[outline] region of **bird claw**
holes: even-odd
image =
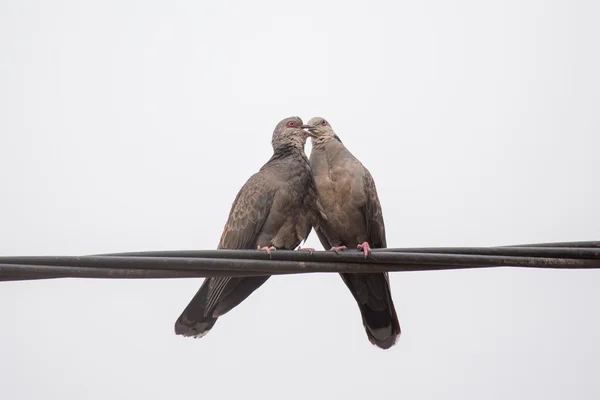
[[[273,246],[268,246],[260,247],[262,246],[257,246],[257,250],[262,251],[266,251],[270,258],[271,258],[271,251],[275,251],[277,249]]]
[[[335,247],[330,247],[332,248],[328,251],[335,251],[338,255],[339,253],[339,251],[343,251],[348,249],[347,248],[346,246],[333,246]]]
[[[371,253],[371,249],[369,243],[367,242],[363,242],[363,243],[358,245],[357,248],[358,250],[362,250],[365,256],[365,258]]]
[[[315,250],[314,248],[299,248],[298,251],[308,251],[311,256]]]

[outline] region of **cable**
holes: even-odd
[[[253,276],[324,272],[345,273],[389,272],[501,267],[580,269],[600,268],[600,242],[573,242],[572,246],[567,243],[545,244],[497,247],[429,248],[397,248],[375,249],[366,259],[361,252],[351,250],[338,253],[322,251],[311,253],[303,251],[273,251],[270,256],[265,252],[253,250],[201,250],[116,253],[87,256],[52,256],[0,257],[0,281],[46,279],[70,277],[91,278],[144,279],[220,276]]]

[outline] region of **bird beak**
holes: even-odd
[[[313,137],[317,137],[316,136],[313,132],[316,128],[316,127],[312,125],[310,125],[304,124],[306,125],[302,125],[301,128],[306,130],[309,135],[309,136]]]

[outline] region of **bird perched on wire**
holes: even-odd
[[[328,121],[320,117],[314,117],[308,123],[308,129],[312,132],[310,162],[317,188],[318,195],[328,220],[321,221],[314,227],[320,241],[327,250],[339,251],[351,248],[362,250],[366,257],[373,248],[386,248],[385,227],[380,203],[373,178],[368,170],[344,145],[334,131]],[[391,294],[388,273],[369,273],[367,274],[340,274],[343,280],[356,300],[362,316],[363,324],[370,342],[383,349],[388,349],[396,343],[401,331]]]
[[[267,163],[245,183],[234,200],[218,246],[219,249],[254,249],[263,250],[269,253],[278,249],[294,250],[308,236],[313,226],[318,226],[318,221],[326,218],[318,200],[315,184],[304,148],[307,138],[310,134],[299,117],[289,117],[279,122],[275,127],[272,138],[273,155]],[[206,278],[202,285],[175,323],[175,333],[182,336],[202,337],[213,327],[218,318],[239,304],[267,280],[268,276],[254,277],[214,277]]]

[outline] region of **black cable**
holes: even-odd
[[[600,242],[574,242],[571,248],[568,243],[547,244],[523,246],[488,247],[375,249],[367,259],[361,252],[351,250],[338,253],[321,251],[312,253],[301,251],[273,251],[269,257],[266,252],[253,250],[206,250],[136,252],[74,257],[57,256],[15,257],[0,257],[0,280],[46,279],[64,277],[107,278],[172,278],[218,276],[247,276],[326,272],[350,272],[354,273],[437,270],[468,268],[512,267],[579,269],[600,268]],[[591,247],[581,247],[583,243]]]

